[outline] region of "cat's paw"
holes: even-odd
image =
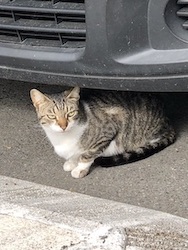
[[[90,169],[84,169],[76,168],[72,170],[71,173],[72,177],[75,178],[82,178],[86,176],[88,174],[89,170]]]
[[[71,171],[77,167],[75,166],[77,166],[75,162],[67,161],[66,161],[63,166],[64,171],[68,171],[66,172]]]

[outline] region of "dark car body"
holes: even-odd
[[[188,0],[84,0],[74,0],[0,0],[0,78],[12,79],[31,82],[74,86],[78,85],[82,87],[94,88],[128,90],[139,91],[188,91]]]

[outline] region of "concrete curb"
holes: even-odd
[[[7,177],[0,176],[0,187],[1,191],[0,196],[0,235],[1,233],[0,249],[6,250],[29,249],[48,249],[61,250],[65,249],[76,250],[92,249],[115,250],[135,250],[154,249],[161,250],[165,249],[180,250],[188,249],[188,220],[165,213],[102,199],[92,197],[59,189]]]

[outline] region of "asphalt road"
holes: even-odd
[[[0,174],[60,188],[66,189],[74,192],[78,192],[94,196],[118,201],[171,213],[177,215],[188,218],[188,107],[188,93],[178,93],[164,94],[167,111],[178,134],[178,137],[175,143],[162,151],[143,160],[122,166],[107,168],[97,167],[86,177],[82,179],[73,179],[70,174],[63,171],[63,160],[54,153],[52,148],[38,124],[35,112],[29,97],[29,90],[32,88],[37,88],[48,93],[57,92],[64,88],[58,86],[40,85],[1,80],[0,85]]]

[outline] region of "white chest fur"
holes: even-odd
[[[64,158],[66,160],[75,155],[77,155],[81,153],[81,149],[79,147],[79,142],[80,138],[84,132],[85,126],[77,126],[77,127],[72,129],[68,131],[62,132],[58,132],[54,131],[50,128],[44,128],[45,131],[48,138],[53,146],[55,151],[59,156]]]

